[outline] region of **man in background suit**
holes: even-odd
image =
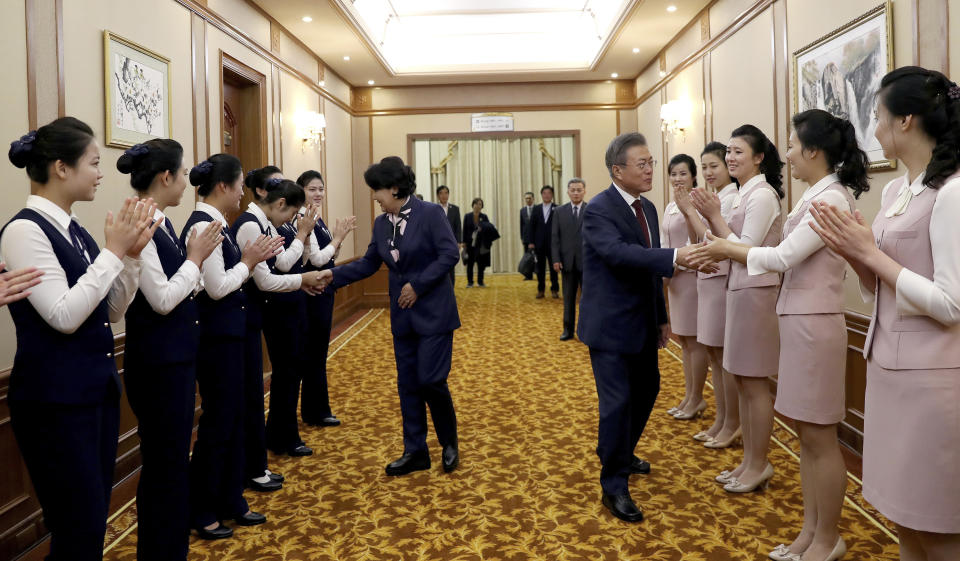
[[[543,202],[533,208],[527,232],[526,244],[529,249],[535,250],[537,258],[536,272],[538,285],[536,299],[544,298],[546,267],[549,261],[550,269],[551,291],[553,298],[559,298],[558,272],[553,268],[553,259],[551,245],[553,216],[555,207],[553,203],[554,191],[551,186],[545,185],[540,191]]]
[[[661,278],[673,276],[674,265],[690,266],[686,258],[691,248],[660,249],[657,213],[654,205],[640,194],[651,190],[654,162],[642,134],[628,133],[614,138],[606,151],[605,162],[613,182],[610,187],[593,198],[584,212],[582,227],[583,247],[583,291],[578,336],[588,346],[598,394],[599,422],[597,453],[601,461],[602,502],[617,518],[637,523],[644,517],[630,495],[627,481],[631,473],[649,473],[650,464],[633,455],[659,391],[660,380],[657,350],[666,345],[669,329]]]
[[[526,192],[524,195],[524,205],[520,210],[520,234],[524,252],[528,251],[526,240],[527,240],[527,232],[534,205],[534,192]],[[524,280],[532,280],[532,274],[524,277]]]
[[[461,250],[465,247],[462,238],[462,226],[459,209],[456,205],[448,204],[449,196],[449,189],[446,185],[441,185],[436,188],[437,201],[443,209],[454,233],[454,236]],[[451,268],[449,275],[452,283],[455,283],[455,268]]]
[[[554,212],[551,247],[552,251],[553,269],[561,273],[564,309],[563,316],[563,332],[559,340],[564,341],[572,339],[575,329],[576,308],[578,291],[582,281],[582,248],[581,229],[583,213],[587,205],[583,200],[585,195],[585,181],[576,177],[569,180],[567,189],[570,202],[557,208]]]

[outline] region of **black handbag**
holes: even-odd
[[[534,251],[526,251],[519,261],[517,270],[522,275],[527,278],[531,277],[534,273],[536,262],[536,257]]]

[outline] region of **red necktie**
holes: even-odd
[[[634,201],[631,205],[635,211],[639,223],[640,223],[643,233],[644,240],[648,248],[652,247],[648,231],[648,227],[646,219],[642,209],[642,204],[639,199]]]

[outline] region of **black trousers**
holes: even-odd
[[[545,290],[545,269],[549,269],[551,288],[551,292],[559,292],[558,274],[553,268],[553,263],[552,256],[549,251],[542,252],[538,249],[536,252],[537,260],[536,266],[537,286],[538,293],[543,293]]]
[[[562,273],[563,307],[563,326],[564,330],[574,334],[576,324],[576,312],[578,291],[582,284],[582,271],[577,269],[569,270],[563,268]]]
[[[191,521],[194,526],[206,526],[224,518],[232,518],[246,513],[249,508],[243,496],[244,480],[244,338],[235,337],[201,338],[197,362],[197,380],[202,402],[202,411],[190,466],[190,485]]]
[[[467,272],[467,280],[468,284],[473,284],[474,277],[473,270],[475,264],[477,269],[477,280],[478,284],[484,284],[484,273],[486,266],[485,264],[481,263],[477,256],[473,254],[468,254],[468,259],[465,265]]]
[[[453,331],[436,335],[416,335],[394,336],[394,345],[398,376],[398,392],[400,400],[403,428],[404,454],[427,450],[427,430],[426,407],[429,406],[434,428],[441,447],[458,443],[456,417],[452,400],[447,384],[451,364]]]
[[[112,485],[118,440],[119,396],[112,383],[103,402],[89,405],[74,405],[13,401],[9,402],[12,428],[42,509],[45,524],[51,535],[49,561],[101,561]]]
[[[628,494],[629,467],[637,444],[641,436],[659,392],[660,380],[657,358],[657,345],[655,339],[643,346],[641,352],[628,354],[590,349],[590,356],[598,393],[599,419],[597,453],[601,461],[600,483],[604,492],[615,495]]]
[[[301,417],[305,423],[318,423],[332,414],[329,398],[326,361],[331,337],[333,311],[335,299],[333,294],[322,294],[317,296],[307,296],[306,310],[307,332],[305,342],[306,364],[302,370],[303,374],[300,399]]]
[[[301,373],[305,361],[304,340],[307,324],[305,299],[301,298],[294,302],[273,302],[263,310],[264,316],[264,333],[272,366],[269,412],[266,423],[266,447],[278,453],[283,453],[301,444],[297,415],[297,407],[300,391]]]
[[[242,353],[243,361],[241,385],[242,393],[243,452],[244,456],[243,477],[247,479],[264,476],[267,468],[267,459],[265,429],[263,366],[263,352],[260,326],[248,325],[245,334]]]
[[[159,363],[147,356],[136,356],[126,353],[124,378],[129,402],[138,420],[142,466],[137,493],[137,516],[138,522],[137,561],[187,560],[189,541],[189,456],[195,408],[196,365],[194,361],[174,363]]]

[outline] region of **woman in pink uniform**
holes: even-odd
[[[858,145],[853,124],[815,108],[795,115],[786,158],[790,162],[792,176],[809,185],[785,220],[783,231],[784,240],[776,247],[750,247],[722,239],[715,239],[699,251],[711,260],[730,259],[747,265],[748,274],[784,273],[777,304],[780,338],[779,372],[775,410],[795,420],[801,443],[801,478],[804,507],[804,524],[797,538],[790,544],[779,545],[768,555],[776,561],[809,560],[818,561],[839,559],[847,550],[839,533],[838,526],[846,483],[845,465],[839,447],[837,425],[845,416],[844,396],[847,336],[843,314],[845,260],[827,247],[812,228],[813,216],[808,212],[814,203],[822,202],[851,212],[854,208],[853,199],[869,188],[867,177],[868,158]]]
[[[766,460],[773,421],[773,405],[769,392],[768,378],[778,373],[779,339],[776,304],[780,279],[776,272],[749,276],[744,264],[733,262],[728,276],[723,368],[736,376],[744,445],[744,459],[733,471],[724,471],[716,478],[728,492],[745,493],[764,487],[773,475],[773,466]],[[741,186],[732,203],[728,221],[722,215],[718,195],[697,190],[690,193],[698,211],[708,220],[711,232],[717,237],[754,246],[775,247],[780,241],[783,219],[780,206],[783,164],[776,148],[758,128],[752,125],[744,125],[732,131],[726,158],[731,177],[737,179]]]
[[[705,346],[697,342],[697,272],[678,266],[672,278],[663,280],[668,289],[670,325],[672,333],[679,338],[682,351],[682,359],[685,382],[684,398],[678,406],[667,411],[678,420],[690,420],[702,414],[707,404],[703,397],[703,391],[707,370],[707,358]],[[675,202],[670,202],[665,208],[661,228],[661,246],[668,248],[681,248],[690,243],[686,220]],[[673,189],[684,196],[697,185],[696,172],[696,162],[688,154],[679,154],[672,157],[667,168]]]
[[[884,76],[878,95],[876,136],[886,158],[902,160],[907,172],[884,187],[881,206],[871,230],[860,215],[818,202],[813,210],[818,232],[827,246],[841,254],[858,274],[863,294],[874,301],[874,313],[864,347],[867,364],[864,431],[863,496],[898,527],[901,560],[943,561],[960,559],[960,405],[960,253],[957,249],[960,233],[960,88],[941,73],[917,67],[902,67]]]

